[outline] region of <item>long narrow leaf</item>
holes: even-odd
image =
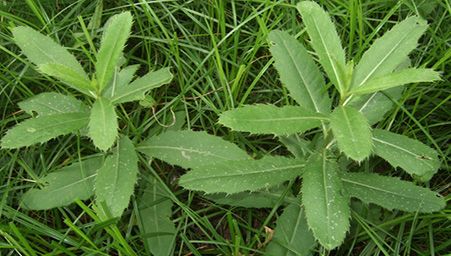
[[[4,148],[18,148],[32,145],[38,143],[42,143],[59,136],[69,134],[87,126],[89,118],[88,113],[66,113],[62,114],[58,114],[28,119],[11,128],[1,140],[1,146]]]
[[[81,200],[85,200],[91,197],[94,193],[94,180],[96,175],[96,171],[100,168],[103,162],[100,157],[94,157],[73,164],[51,173],[41,179],[40,182],[45,183],[45,185],[42,189],[34,188],[29,190],[23,195],[22,202],[22,206],[27,209],[34,210],[42,210],[69,205],[77,199]]]
[[[338,173],[338,167],[337,163],[327,159],[324,153],[323,154],[312,155],[308,162],[303,176],[302,193],[302,199],[306,214],[306,218],[309,226],[312,230],[315,236],[324,247],[330,250],[340,245],[343,241],[349,228],[350,209],[348,203],[348,198],[343,195],[343,185]]]
[[[91,109],[91,113],[89,123],[89,135],[93,142],[95,146],[104,151],[109,149],[114,143],[117,137],[118,133],[118,127],[117,116],[113,105],[108,99],[104,98],[98,98]]]
[[[280,184],[280,183],[294,178],[302,174],[305,161],[298,159],[291,159],[283,157],[266,157],[259,160],[239,160],[233,161],[211,162],[207,165],[196,167],[180,178],[179,184],[187,189],[201,191],[208,193],[216,193],[221,192],[231,194],[246,191],[254,191]]]
[[[131,81],[132,81],[135,74],[139,67],[139,65],[131,65],[122,69],[114,74],[113,78],[107,87],[103,90],[102,95],[105,97],[110,99],[114,97],[117,93],[118,88],[124,87],[128,86]]]
[[[79,112],[88,112],[88,106],[81,101],[70,95],[65,95],[53,92],[47,92],[45,93],[41,93],[18,103],[19,107],[24,111],[29,114],[37,113],[40,116],[46,116],[56,114],[70,113]]]
[[[106,158],[104,165],[99,170],[95,182],[95,190],[96,200],[98,204],[103,202],[107,205],[109,210],[113,217],[120,217],[123,211],[129,204],[130,197],[133,193],[134,187],[137,180],[138,168],[138,158],[132,142],[128,138],[124,136],[118,142],[113,154]]]
[[[306,28],[312,42],[312,46],[319,58],[319,60],[325,71],[340,93],[343,94],[346,90],[346,81],[343,70],[346,70],[346,62],[344,49],[342,47],[341,42],[334,25],[331,20],[329,15],[316,3],[311,1],[305,1],[298,3],[297,8],[301,15]]]
[[[139,219],[141,232],[144,238],[144,242],[148,250],[154,255],[168,256],[173,255],[172,251],[175,244],[176,230],[174,223],[169,219],[172,214],[172,206],[173,204],[162,185],[155,178],[145,178],[149,180],[149,184],[138,204],[139,210]]]
[[[394,177],[381,176],[376,174],[368,173],[344,173],[342,177],[347,193],[351,196],[359,199],[366,203],[373,203],[388,209],[397,209],[405,211],[414,212],[418,211],[427,213],[437,211],[444,208],[446,204],[444,198],[429,189],[417,186],[410,182],[400,180]]]
[[[107,86],[111,79],[117,66],[119,58],[121,55],[126,42],[130,34],[132,23],[132,16],[129,11],[112,16],[107,22],[104,29],[104,30],[99,51],[97,55],[96,70],[96,75],[99,91],[100,91]]]
[[[351,88],[357,88],[361,86],[372,78],[377,76],[380,77],[392,72],[400,63],[406,59],[411,51],[416,48],[418,40],[428,27],[425,21],[417,17],[410,17],[394,26],[391,30],[375,41],[371,47],[365,52],[355,69]]]
[[[38,66],[39,70],[46,74],[54,77],[58,79],[67,85],[89,96],[93,96],[95,94],[90,91],[94,91],[94,88],[92,88],[91,83],[88,77],[75,71],[75,70],[70,67],[64,65],[52,63],[43,64]]]
[[[402,135],[379,129],[375,129],[373,132],[373,136],[374,150],[375,154],[383,158],[395,167],[400,167],[411,175],[423,181],[429,180],[437,171],[440,166],[440,161],[435,150],[420,142]]]
[[[310,129],[321,126],[321,121],[328,119],[325,115],[309,111],[302,107],[292,106],[277,107],[272,105],[251,105],[227,111],[221,114],[218,122],[230,128],[233,130],[250,132],[256,134],[264,134],[287,135],[304,132]]]
[[[330,118],[330,122],[331,128],[340,150],[344,152],[347,156],[357,161],[361,161],[370,155],[372,147],[371,138],[371,133],[369,125],[362,113],[350,107],[342,106],[335,109]]]
[[[272,43],[270,49],[271,53],[275,60],[275,66],[280,76],[281,81],[288,89],[291,95],[299,105],[314,112],[328,113],[330,110],[331,102],[322,75],[311,56],[300,42],[286,32],[276,30],[270,32],[269,39]]]
[[[284,210],[283,214],[277,218],[275,233],[273,238],[266,248],[266,252],[265,255],[270,256],[304,256],[311,255],[311,251],[315,245],[315,239],[307,224],[305,217],[305,212],[300,204],[293,203],[287,206]]]
[[[178,165],[184,168],[190,168],[216,162],[231,160],[242,160],[249,159],[249,156],[241,149],[234,144],[226,141],[218,137],[210,135],[204,132],[186,131],[168,131],[160,135],[151,137],[137,147],[138,151],[142,152],[149,156],[162,160],[174,165]]]
[[[412,83],[426,82],[430,82],[440,80],[440,74],[432,69],[423,69],[409,68],[396,72],[379,77],[372,78],[365,83],[359,87],[353,89],[349,94],[366,94],[388,89],[394,87]]]

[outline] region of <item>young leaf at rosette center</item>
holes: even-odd
[[[372,78],[362,85],[351,90],[350,94],[366,94],[388,89],[394,87],[401,86],[406,84],[424,82],[430,82],[440,80],[440,74],[432,69],[416,68],[409,68],[405,69],[378,77]]]
[[[324,114],[311,112],[302,107],[296,106],[291,106],[277,107],[273,105],[251,105],[223,112],[220,116],[219,123],[231,128],[233,130],[250,132],[256,134],[290,135],[291,134],[304,132],[310,129],[321,126],[321,121],[329,119]]]
[[[89,137],[92,139],[95,146],[104,151],[108,150],[114,143],[117,137],[118,133],[118,124],[117,117],[114,106],[112,104],[108,99],[104,98],[98,98],[92,107],[89,122]]]
[[[80,76],[87,77],[87,75],[80,64],[73,55],[68,52],[65,48],[57,43],[49,37],[44,35],[29,27],[16,27],[12,29],[14,40],[28,58],[37,66],[50,63],[62,65],[72,69],[74,71]]]
[[[137,180],[138,168],[138,158],[133,143],[128,138],[124,136],[118,142],[116,147],[113,151],[112,155],[107,157],[103,166],[99,170],[95,182],[95,192],[97,204],[104,202],[108,206],[109,210],[113,217],[120,217],[124,209],[128,207],[130,196],[133,194],[134,186]]]
[[[44,73],[54,77],[58,79],[70,87],[92,97],[94,94],[94,88],[92,88],[91,82],[86,74],[80,74],[70,67],[56,63],[47,63],[38,66],[39,70]]]
[[[184,168],[191,168],[208,164],[214,162],[219,162],[229,160],[244,160],[250,158],[245,151],[241,149],[233,143],[223,140],[222,138],[211,135],[204,132],[198,132],[186,130],[184,131],[168,131],[159,135],[155,136],[149,138],[138,146],[137,150],[151,157],[157,158],[171,164],[180,166]]]
[[[174,247],[177,230],[173,222],[170,218],[172,214],[172,209],[173,204],[162,184],[154,178],[145,177],[149,180],[149,184],[138,204],[139,210],[139,218],[141,234],[144,238],[144,242],[147,250],[153,255],[170,256],[172,253]]]
[[[324,247],[330,250],[340,245],[343,241],[349,228],[349,219],[350,215],[349,198],[344,195],[342,182],[338,174],[338,164],[334,161],[327,159],[325,153],[321,154],[312,155],[308,161],[303,176],[303,181],[301,190],[302,194],[302,199],[306,214],[306,219],[316,238]]]
[[[368,173],[342,173],[342,179],[345,189],[350,196],[355,197],[366,203],[373,203],[388,209],[397,209],[410,212],[416,212],[416,211],[428,213],[441,210],[445,207],[446,203],[443,197],[441,197],[436,193],[426,188],[417,186],[410,182],[400,180],[394,177],[381,176],[376,174]]]
[[[41,93],[18,103],[19,107],[28,114],[33,115],[35,111],[39,116],[47,116],[56,114],[71,113],[80,112],[84,113],[88,113],[89,109],[88,106],[81,101],[72,96],[53,92],[44,92],[46,93]]]
[[[145,93],[150,90],[161,86],[168,83],[172,80],[173,76],[169,68],[163,68],[156,71],[149,72],[142,77],[138,78],[131,83],[125,86],[118,87],[115,92],[111,99],[114,104],[129,102],[139,100],[143,100],[145,97]]]
[[[370,94],[364,95],[354,96],[349,103],[348,106],[352,107],[356,109],[363,114],[368,121],[369,125],[373,125],[382,120],[387,112],[393,107],[393,101],[396,101],[400,99],[405,88],[400,87],[396,87],[387,90]]]
[[[18,148],[33,145],[33,144],[46,142],[58,136],[65,135],[83,128],[87,126],[89,118],[88,113],[64,113],[62,114],[57,114],[28,119],[11,128],[1,140],[1,146],[4,148]]]
[[[118,88],[128,86],[129,84],[133,79],[134,75],[138,69],[140,65],[131,65],[121,69],[120,71],[115,72],[113,78],[107,87],[103,90],[102,95],[103,96],[110,99],[114,97],[117,93]]]
[[[365,52],[355,69],[351,88],[358,88],[368,81],[373,77],[381,77],[392,72],[395,68],[407,58],[409,53],[410,52],[417,47],[417,42],[428,26],[425,21],[417,17],[410,17],[396,25],[388,32],[374,42],[372,46]]]
[[[317,3],[310,1],[303,1],[297,4],[297,9],[301,14],[303,22],[305,25],[309,36],[312,42],[312,46],[319,58],[320,63],[323,67],[328,76],[342,96],[348,88],[346,88],[346,80],[344,70],[347,70],[344,48],[342,48],[341,41],[329,15]]]
[[[271,53],[275,60],[275,66],[280,76],[282,83],[286,86],[289,91],[291,96],[300,105],[313,112],[330,113],[331,103],[324,80],[320,71],[311,56],[300,42],[286,32],[276,30],[270,32],[269,39],[272,43],[270,49]]]
[[[207,193],[226,193],[231,194],[246,191],[254,191],[270,187],[292,179],[302,174],[305,161],[300,159],[293,159],[282,157],[265,157],[258,160],[241,160],[231,161],[211,162],[206,165],[196,167],[180,178],[179,184],[187,189],[206,192]]]
[[[83,200],[89,199],[94,193],[94,179],[96,175],[96,171],[102,166],[103,161],[101,157],[93,157],[62,168],[43,177],[40,181],[46,184],[42,189],[34,188],[30,189],[23,195],[21,204],[25,208],[31,210],[44,210],[68,205],[75,201],[76,199]]]
[[[275,234],[273,238],[266,248],[265,253],[266,256],[304,256],[311,255],[311,251],[316,244],[315,239],[306,222],[304,210],[299,203],[292,203],[285,208],[283,214],[277,218],[276,227],[274,231]]]
[[[357,161],[361,161],[370,155],[372,149],[371,132],[370,127],[366,119],[361,112],[353,108],[344,106],[341,106],[336,108],[330,117],[330,122],[331,128],[340,150],[344,152],[347,156]]]
[[[97,57],[97,61],[95,65],[96,69],[96,77],[100,93],[105,88],[112,78],[126,42],[130,34],[132,25],[132,16],[130,12],[125,12],[112,16],[105,25],[100,47]]]
[[[379,129],[375,129],[373,132],[373,136],[374,150],[375,154],[381,157],[390,163],[394,167],[400,167],[415,178],[421,181],[428,181],[437,171],[440,166],[440,161],[437,152],[431,148],[417,140],[412,139],[402,135]]]

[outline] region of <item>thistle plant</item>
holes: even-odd
[[[119,133],[118,118],[115,108],[118,104],[142,100],[148,91],[170,82],[173,77],[168,68],[151,71],[141,77],[133,78],[140,65],[124,66],[123,50],[132,28],[132,15],[128,12],[112,16],[106,23],[98,51],[95,55],[94,71],[90,77],[74,56],[65,48],[50,38],[29,27],[16,27],[12,29],[15,42],[26,56],[42,74],[55,78],[69,87],[85,96],[85,102],[71,95],[66,95],[55,92],[44,92],[19,103],[19,107],[31,117],[11,128],[1,140],[2,148],[16,149],[46,142],[58,136],[69,134],[87,135],[102,153],[84,157],[73,163],[42,178],[37,182],[44,185],[40,188],[34,188],[25,193],[22,202],[24,208],[39,210],[68,205],[78,199],[84,200],[95,196],[100,216],[120,217],[124,209],[128,206],[130,197],[133,193],[138,174],[138,158],[134,145],[127,135]]]
[[[308,53],[305,46],[287,32],[275,30],[269,33],[270,50],[281,81],[298,105],[280,106],[262,104],[243,106],[220,114],[219,123],[236,131],[257,134],[274,134],[292,153],[294,157],[278,156],[266,156],[260,159],[253,159],[237,146],[201,132],[184,131],[167,133],[152,137],[138,146],[138,150],[148,155],[191,170],[180,178],[180,185],[187,189],[204,192],[211,198],[234,205],[232,198],[258,198],[282,189],[289,198],[284,212],[277,221],[275,236],[267,249],[267,255],[306,255],[315,245],[315,240],[330,251],[343,243],[350,226],[350,199],[354,198],[386,208],[412,212],[435,212],[446,206],[444,199],[431,190],[397,178],[366,172],[356,172],[362,162],[379,157],[411,175],[414,180],[422,182],[428,181],[438,170],[440,163],[437,152],[421,142],[384,129],[372,127],[382,120],[393,104],[401,95],[404,87],[414,83],[435,81],[440,79],[440,74],[431,69],[406,67],[410,52],[415,49],[418,40],[427,28],[426,22],[418,17],[410,17],[399,23],[372,44],[359,61],[348,61],[331,18],[318,4],[305,0],[297,5],[317,59]],[[303,178],[299,196],[291,196],[285,182],[295,182],[298,177]],[[338,99],[330,99],[327,80],[338,92]]]

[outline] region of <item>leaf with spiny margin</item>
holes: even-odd
[[[133,79],[134,75],[138,69],[140,65],[131,65],[123,68],[119,71],[114,74],[113,78],[107,87],[103,90],[102,95],[105,97],[110,99],[114,97],[117,93],[118,88],[128,86],[129,84]]]
[[[305,209],[306,217],[309,226],[313,232],[316,239],[326,248],[330,250],[340,245],[343,241],[349,228],[349,219],[350,215],[349,198],[343,195],[343,185],[338,173],[338,164],[334,161],[327,159],[325,153],[313,155],[308,161],[303,176],[303,181],[301,190],[302,194],[302,201]]]
[[[149,138],[138,146],[137,150],[151,157],[156,158],[174,165],[180,166],[184,168],[191,168],[208,164],[214,162],[219,162],[229,160],[241,160],[250,159],[246,152],[234,144],[223,139],[203,132],[198,132],[185,130],[183,131],[168,131],[159,135],[155,136]]]
[[[46,142],[60,135],[65,135],[83,128],[87,126],[89,118],[88,113],[64,113],[62,114],[57,114],[28,119],[11,128],[1,140],[1,144],[2,148],[10,148],[10,149],[23,147],[33,145],[33,144]]]
[[[111,101],[115,104],[123,103],[132,101],[141,100],[145,98],[145,93],[150,90],[161,86],[168,83],[172,80],[173,76],[171,73],[169,68],[163,68],[156,71],[149,72],[145,75],[135,80],[131,83],[125,86],[118,87],[115,92],[112,98],[111,96]]]
[[[357,198],[366,203],[374,203],[390,210],[395,209],[411,212],[421,212],[428,213],[441,210],[445,207],[446,203],[443,197],[440,197],[437,193],[425,188],[413,184],[412,182],[404,181],[394,177],[383,176],[371,173],[342,173],[342,179],[345,189],[350,196]]]
[[[388,32],[374,42],[370,48],[365,52],[355,69],[351,88],[354,89],[359,87],[374,77],[381,77],[392,72],[396,67],[406,59],[411,51],[417,47],[417,41],[425,31],[427,28],[427,22],[417,17],[410,17],[396,25]]]
[[[60,45],[50,38],[29,27],[20,26],[12,29],[14,40],[31,62],[38,66],[51,63],[61,65],[69,68],[79,74],[79,76],[87,77],[87,75],[80,64],[73,55],[68,52],[64,47]]]
[[[375,129],[373,133],[374,153],[389,162],[394,167],[400,167],[415,178],[421,181],[429,181],[437,171],[440,166],[440,161],[437,152],[431,148],[417,140],[412,139],[405,136],[380,129]]]
[[[430,82],[440,80],[440,74],[432,69],[416,68],[410,68],[395,72],[378,77],[372,78],[362,85],[351,90],[350,94],[367,94],[407,84],[413,83],[426,82]]]
[[[295,158],[303,158],[308,156],[312,151],[312,142],[301,138],[298,135],[294,134],[286,137],[283,136],[279,137],[279,141],[292,153]]]
[[[25,208],[31,210],[44,210],[69,205],[78,199],[83,200],[89,199],[94,193],[94,179],[96,175],[96,171],[102,166],[103,161],[101,157],[93,157],[88,159],[83,160],[62,168],[43,177],[43,178],[39,181],[46,184],[41,189],[35,188],[30,189],[23,195],[21,204]]]
[[[361,161],[370,155],[372,149],[371,136],[371,131],[368,122],[361,112],[351,107],[341,106],[336,108],[330,117],[330,122],[331,128],[340,150],[344,152],[347,156],[357,161]]]
[[[230,195],[223,193],[211,194],[203,195],[208,199],[213,201],[218,204],[228,205],[237,207],[254,208],[271,208],[275,207],[279,203],[284,204],[296,202],[298,201],[292,194],[290,189],[283,185],[280,185],[259,191],[253,192],[243,192],[235,194]]]
[[[364,115],[368,121],[369,125],[373,125],[382,120],[385,115],[388,111],[392,109],[393,105],[393,100],[398,100],[401,98],[404,87],[396,87],[383,91],[365,95],[355,95],[351,100],[348,106],[352,107],[356,109]]]
[[[266,248],[264,256],[302,256],[311,255],[311,251],[316,245],[315,239],[306,222],[304,209],[301,207],[300,203],[292,203],[285,208],[281,216],[277,217],[276,226],[273,238]]]
[[[347,89],[346,86],[347,82],[343,71],[347,69],[344,49],[342,47],[340,39],[330,17],[317,3],[310,1],[303,1],[297,4],[297,9],[301,15],[309,36],[312,42],[312,46],[319,58],[319,62],[323,67],[328,76],[342,96]]]
[[[70,87],[92,97],[94,94],[91,84],[90,80],[86,74],[81,74],[76,71],[70,67],[56,63],[47,63],[38,66],[38,69],[42,72],[58,79]]]
[[[324,114],[312,112],[302,107],[296,106],[291,106],[277,107],[273,105],[266,105],[261,104],[257,105],[251,105],[242,107],[224,112],[220,115],[219,122],[220,123],[236,131],[244,131],[256,134],[290,135],[291,134],[304,132],[310,129],[321,126],[321,120],[327,120],[327,118]]]
[[[109,211],[113,217],[120,217],[122,213],[129,203],[130,197],[133,193],[135,184],[137,180],[138,168],[138,158],[133,144],[127,137],[123,136],[118,142],[116,147],[113,151],[112,155],[107,157],[103,166],[99,170],[95,182],[95,192],[97,204],[104,202],[108,207]]]
[[[302,174],[305,161],[300,159],[293,159],[282,157],[277,157],[270,156],[257,160],[242,160],[214,162],[201,166],[194,167],[191,171],[181,177],[179,183],[182,186],[187,189],[206,192],[207,193],[226,193],[231,194],[246,191],[254,191],[270,187],[292,179]]]
[[[331,103],[324,80],[320,71],[316,65],[312,57],[300,42],[286,32],[276,30],[270,32],[269,39],[272,43],[270,49],[271,53],[275,60],[275,66],[279,74],[283,85],[287,87],[291,96],[301,106],[314,112],[330,113]]]
[[[168,256],[173,255],[172,252],[174,247],[176,234],[177,230],[174,224],[170,219],[172,213],[172,209],[173,204],[167,192],[162,185],[154,178],[145,177],[149,180],[149,185],[146,189],[141,199],[138,204],[139,210],[139,215],[140,229],[146,248],[150,253],[148,254],[155,255]]]
[[[92,108],[91,111],[89,123],[89,137],[92,139],[95,146],[104,151],[108,150],[114,143],[117,137],[118,133],[118,124],[117,117],[114,106],[112,104],[108,99],[102,97],[97,99]]]
[[[97,55],[97,61],[95,65],[96,69],[96,76],[99,91],[102,91],[108,84],[112,78],[123,50],[126,42],[130,34],[132,25],[132,20],[133,18],[130,12],[123,12],[123,13],[112,16],[107,22],[104,27],[104,31],[103,33],[99,51]]]
[[[44,92],[46,93],[41,93],[18,103],[19,107],[28,114],[33,115],[34,111],[39,116],[46,116],[56,114],[71,113],[78,112],[87,113],[89,110],[88,106],[81,101],[72,96],[53,92]]]

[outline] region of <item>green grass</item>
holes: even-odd
[[[135,104],[124,104],[118,111],[121,131],[132,135],[136,143],[174,123],[184,124],[184,128],[207,131],[234,142],[256,157],[274,153],[287,153],[272,136],[248,136],[243,133],[232,133],[216,123],[219,113],[244,104],[261,103],[274,103],[278,105],[293,103],[280,83],[269,53],[266,39],[268,32],[275,28],[287,30],[307,41],[306,35],[294,6],[284,1],[265,0],[159,1],[130,0],[98,1],[11,0],[0,3],[0,120],[0,134],[27,116],[17,108],[17,102],[44,91],[66,92],[64,86],[37,73],[12,42],[9,28],[14,25],[29,25],[51,36],[72,49],[88,71],[94,71],[92,53],[100,38],[99,26],[109,17],[124,10],[130,10],[134,16],[133,32],[125,50],[129,64],[142,64],[141,75],[152,69],[170,66],[175,77],[172,83],[157,90],[152,95],[156,102],[154,108],[145,108]],[[182,170],[155,160],[149,167],[147,158],[141,158],[141,177],[130,205],[121,219],[100,223],[89,201],[47,211],[25,211],[19,207],[21,195],[47,173],[95,150],[89,141],[71,135],[44,144],[18,150],[0,150],[0,255],[148,255],[137,225],[137,200],[142,193],[147,176],[156,177],[165,187],[175,205],[172,218],[177,226],[178,233],[174,255],[260,255],[270,235],[270,228],[274,228],[274,217],[281,213],[278,209],[250,209],[222,206],[202,198],[199,193],[185,191],[176,184]],[[412,85],[405,92],[400,102],[378,126],[420,140],[438,151],[442,160],[442,168],[427,185],[449,199],[450,113],[450,71],[451,5],[449,1],[419,0],[391,1],[373,0],[323,1],[318,1],[333,15],[348,56],[360,57],[374,39],[380,36],[395,23],[410,15],[420,14],[429,21],[430,27],[411,56],[413,66],[423,65],[443,72],[443,81],[437,83]],[[385,211],[373,206],[359,205],[353,213],[354,221],[345,243],[337,250],[328,253],[318,247],[318,253],[322,255],[445,255],[450,247],[450,208],[431,214],[421,214]],[[390,169],[380,159],[363,163],[362,170],[377,170],[388,175],[399,176],[400,172]]]

